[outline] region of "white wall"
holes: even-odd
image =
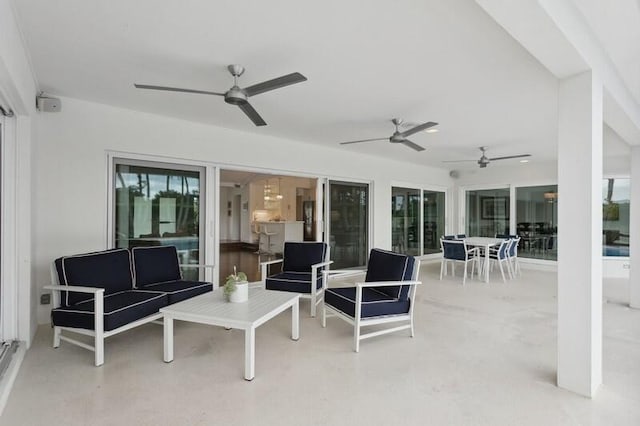
[[[64,98],[61,113],[39,114],[37,142],[34,151],[34,213],[35,279],[40,287],[49,281],[48,268],[51,261],[61,255],[107,248],[107,170],[106,151],[111,150],[214,162],[220,164],[275,169],[307,175],[333,176],[343,179],[373,180],[371,199],[375,207],[372,220],[375,230],[372,241],[374,246],[391,248],[390,186],[393,179],[423,184],[452,185],[447,171],[392,161],[380,158],[356,154],[340,150],[177,120],[68,98]],[[49,306],[39,310],[39,322],[48,322]]]

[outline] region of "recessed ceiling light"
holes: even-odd
[[[428,129],[424,132],[431,133],[435,133],[439,132],[439,129],[433,128],[429,128],[431,129]]]
[[[520,163],[527,163],[530,161],[526,159],[522,159],[524,160],[520,160]]]

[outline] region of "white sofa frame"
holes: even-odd
[[[52,290],[52,299],[53,307],[57,308],[61,306],[61,292],[66,291],[94,294],[94,330],[78,328],[58,326],[53,326],[53,347],[58,348],[62,340],[94,352],[94,362],[95,366],[100,366],[104,364],[104,340],[109,337],[131,329],[150,322],[157,322],[163,324],[159,320],[163,318],[163,314],[159,312],[124,325],[113,330],[107,331],[104,330],[104,288],[85,286],[78,286],[60,285],[57,272],[54,263],[51,267],[51,281],[55,284],[43,286],[43,289]],[[93,337],[93,346],[62,334],[63,331]],[[201,265],[185,264],[178,266],[188,268],[213,268],[215,265]]]
[[[414,337],[414,319],[413,315],[415,303],[416,287],[422,282],[416,280],[420,266],[420,259],[415,259],[414,269],[412,273],[412,280],[408,281],[357,282],[355,284],[356,291],[355,314],[353,318],[339,310],[332,307],[323,302],[322,313],[322,327],[326,327],[326,317],[337,317],[354,326],[353,346],[354,352],[359,352],[360,341],[366,339],[386,334],[409,329],[410,331],[410,337]],[[361,318],[361,313],[362,291],[366,287],[397,286],[410,285],[409,296],[411,301],[408,313],[404,314],[379,316],[375,317]],[[367,270],[333,270],[324,272],[325,278],[324,283],[326,286],[329,279],[344,278],[365,273]],[[400,322],[405,324],[368,333],[362,333],[362,328],[377,325],[384,324],[399,323]],[[348,285],[341,285],[342,288]]]

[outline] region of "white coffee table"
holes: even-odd
[[[289,308],[292,308],[292,340],[299,340],[299,294],[259,289],[249,289],[249,301],[242,303],[230,303],[225,300],[222,288],[163,308],[159,311],[164,314],[164,362],[173,362],[173,351],[174,347],[173,336],[173,321],[178,320],[245,330],[245,369],[244,378],[251,381],[255,376],[255,329]]]

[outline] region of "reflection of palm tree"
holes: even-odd
[[[608,181],[607,196],[606,200],[608,204],[611,204],[612,200],[613,191],[614,187],[614,179],[609,178]]]

